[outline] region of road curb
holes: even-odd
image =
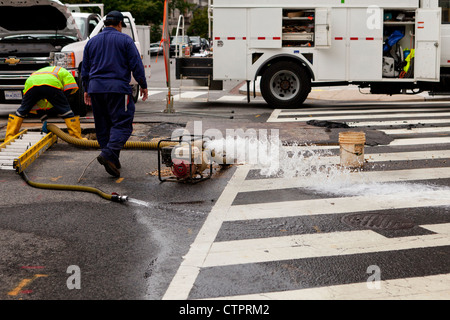
[[[328,101],[353,102],[357,101],[360,102],[417,102],[440,101],[450,101],[450,97],[440,96],[430,96],[425,93],[413,95],[391,95],[393,96],[378,94],[362,93],[356,88],[349,87],[339,89],[331,87],[327,87],[327,89],[320,89],[319,87],[313,88],[310,94],[308,95],[307,100]],[[239,94],[247,95],[247,85],[245,82],[238,90]],[[259,81],[255,81],[256,96],[262,96],[259,87]],[[254,96],[253,83],[250,84],[250,96]]]

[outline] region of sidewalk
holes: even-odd
[[[402,102],[409,101],[414,102],[437,101],[450,101],[450,96],[429,96],[427,92],[413,95],[391,95],[393,96],[378,94],[370,94],[369,89],[360,89],[354,85],[350,86],[324,87],[314,87],[306,99],[311,100],[338,101],[350,101],[357,102],[355,101],[388,102]],[[247,94],[247,85],[245,84],[239,88],[239,93],[245,95]],[[259,78],[255,84],[257,96],[261,96],[259,84]],[[251,95],[253,95],[253,83],[250,84]]]

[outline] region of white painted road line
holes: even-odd
[[[249,166],[239,166],[225,189],[208,216],[194,242],[191,246],[189,251],[186,255],[177,272],[163,297],[163,300],[174,300],[187,299],[190,291],[193,286],[201,267],[208,254],[211,245],[220,229],[225,216],[236,196],[238,187],[248,174]]]
[[[314,174],[310,176],[303,177],[303,176],[291,178],[268,178],[263,180],[257,179],[251,179],[243,181],[239,188],[239,192],[263,191],[274,190],[279,190],[291,188],[310,188],[314,186],[318,186],[324,183],[333,183],[342,185],[379,183],[394,182],[408,182],[420,180],[424,180],[431,181],[435,179],[446,179],[450,178],[450,167],[442,167],[440,168],[432,168],[412,169],[398,170],[361,172],[343,173],[340,177],[337,173],[333,179],[329,178],[326,173],[322,174]],[[449,193],[450,196],[450,188]]]
[[[372,300],[376,299],[385,300],[394,300],[398,299],[413,300],[450,300],[450,273],[443,275],[436,275],[401,279],[385,280],[380,281],[380,288],[373,288],[369,289],[367,283],[356,283],[324,287],[300,289],[301,290],[291,290],[276,292],[269,292],[252,294],[235,296],[230,296],[214,298],[213,300],[245,300],[249,301],[256,300],[336,300],[334,299],[344,300],[351,299]]]
[[[247,98],[244,96],[224,96],[217,99],[217,101],[226,102],[238,102],[243,101]]]
[[[425,108],[397,109],[393,108],[387,109],[357,109],[347,108],[344,110],[337,110],[331,109],[323,110],[317,109],[305,111],[287,111],[280,109],[274,110],[273,114],[278,117],[279,116],[308,116],[310,120],[316,115],[331,114],[333,118],[335,114],[355,114],[355,118],[357,116],[356,113],[363,114],[371,114],[375,116],[378,113],[402,113],[413,114],[417,112],[422,112],[445,111],[450,110],[450,108]]]
[[[421,134],[440,133],[446,133],[450,132],[450,127],[428,127],[424,128],[416,127],[418,128],[411,127],[413,128],[403,129],[379,129],[379,131],[381,131],[389,135],[398,135],[402,134],[407,135]]]
[[[323,233],[266,238],[218,242],[213,243],[210,251],[202,267],[208,267],[267,262],[329,256],[348,255],[364,253],[403,250],[428,247],[445,246],[450,245],[450,224],[446,224],[440,229],[445,233],[393,238],[387,238],[373,231],[369,230]],[[426,228],[428,226],[420,226]]]
[[[336,214],[351,212],[365,212],[369,211],[398,209],[440,206],[450,206],[450,191],[446,190],[435,190],[437,191],[404,192],[380,196],[368,195],[343,198],[333,198],[295,201],[286,201],[280,204],[280,202],[262,203],[242,205],[235,205],[230,208],[226,217],[226,221],[233,221],[253,219],[263,219],[289,217],[313,215]]]
[[[313,119],[314,120],[322,121],[326,120],[333,121],[345,120],[356,119],[371,119],[380,118],[385,119],[394,118],[398,118],[402,119],[407,118],[421,118],[446,117],[450,117],[450,113],[448,112],[433,113],[427,112],[422,113],[418,112],[416,113],[405,113],[383,114],[381,115],[377,114],[361,115],[363,114],[346,115],[336,116],[338,115],[326,116],[321,116],[317,117],[311,115],[307,117],[294,117],[295,121],[306,122]],[[280,118],[281,121],[284,118]],[[447,121],[450,121],[448,118]]]

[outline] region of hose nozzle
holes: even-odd
[[[127,202],[128,200],[128,196],[124,195],[123,196],[116,194],[112,194],[111,200],[115,202],[124,203],[122,202]]]

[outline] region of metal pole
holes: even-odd
[[[170,37],[168,27],[168,0],[165,0],[164,7],[163,31],[162,39],[163,45],[163,50],[165,66],[166,74],[166,79],[168,90],[166,108],[164,112],[169,113],[174,113],[173,104],[173,97],[171,91],[171,87],[170,64]]]

